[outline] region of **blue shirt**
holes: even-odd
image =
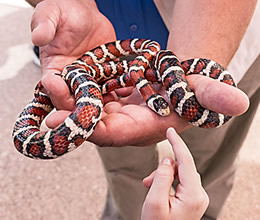
[[[162,49],[166,48],[168,36],[168,31],[153,1],[154,0],[96,0],[97,5],[102,14],[104,14],[111,22],[115,30],[117,38],[121,40],[132,38],[142,38],[154,40],[160,43]]]

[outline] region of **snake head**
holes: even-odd
[[[149,98],[146,102],[150,109],[151,109],[158,114],[162,116],[168,116],[170,114],[170,110],[168,102],[160,95],[159,94],[155,94]]]

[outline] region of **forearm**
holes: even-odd
[[[173,11],[172,23],[168,43],[168,48],[174,51],[181,60],[197,57],[202,57],[214,60],[222,65],[226,68],[237,49],[250,21],[254,11],[257,0],[252,0],[248,1],[242,0],[221,0],[217,1],[213,0],[206,1],[202,0],[176,0]]]

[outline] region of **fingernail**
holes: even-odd
[[[171,127],[167,129],[167,133],[172,132],[172,133],[176,133],[176,130],[172,127]]]
[[[172,166],[173,164],[173,160],[170,158],[167,157],[163,159],[161,163],[164,164]]]

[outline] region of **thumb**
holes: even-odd
[[[159,165],[159,166],[154,175],[154,179],[153,180],[152,185],[148,193],[146,200],[154,201],[158,201],[156,202],[161,205],[161,208],[165,208],[169,209],[169,196],[172,185],[172,183],[174,179],[174,162],[172,158],[167,157],[162,160],[162,161]]]
[[[193,91],[194,90],[199,103],[204,107],[214,111],[228,115],[235,116],[243,114],[247,110],[249,106],[249,100],[246,94],[241,90],[237,88],[210,78],[202,75],[194,74],[187,77],[190,85]]]
[[[32,40],[33,44],[40,46],[43,46],[49,43],[54,37],[56,32],[57,24],[59,23],[60,15],[60,11],[56,5],[54,4],[56,3],[41,1],[36,7],[34,13],[32,17],[31,24],[32,36]]]

